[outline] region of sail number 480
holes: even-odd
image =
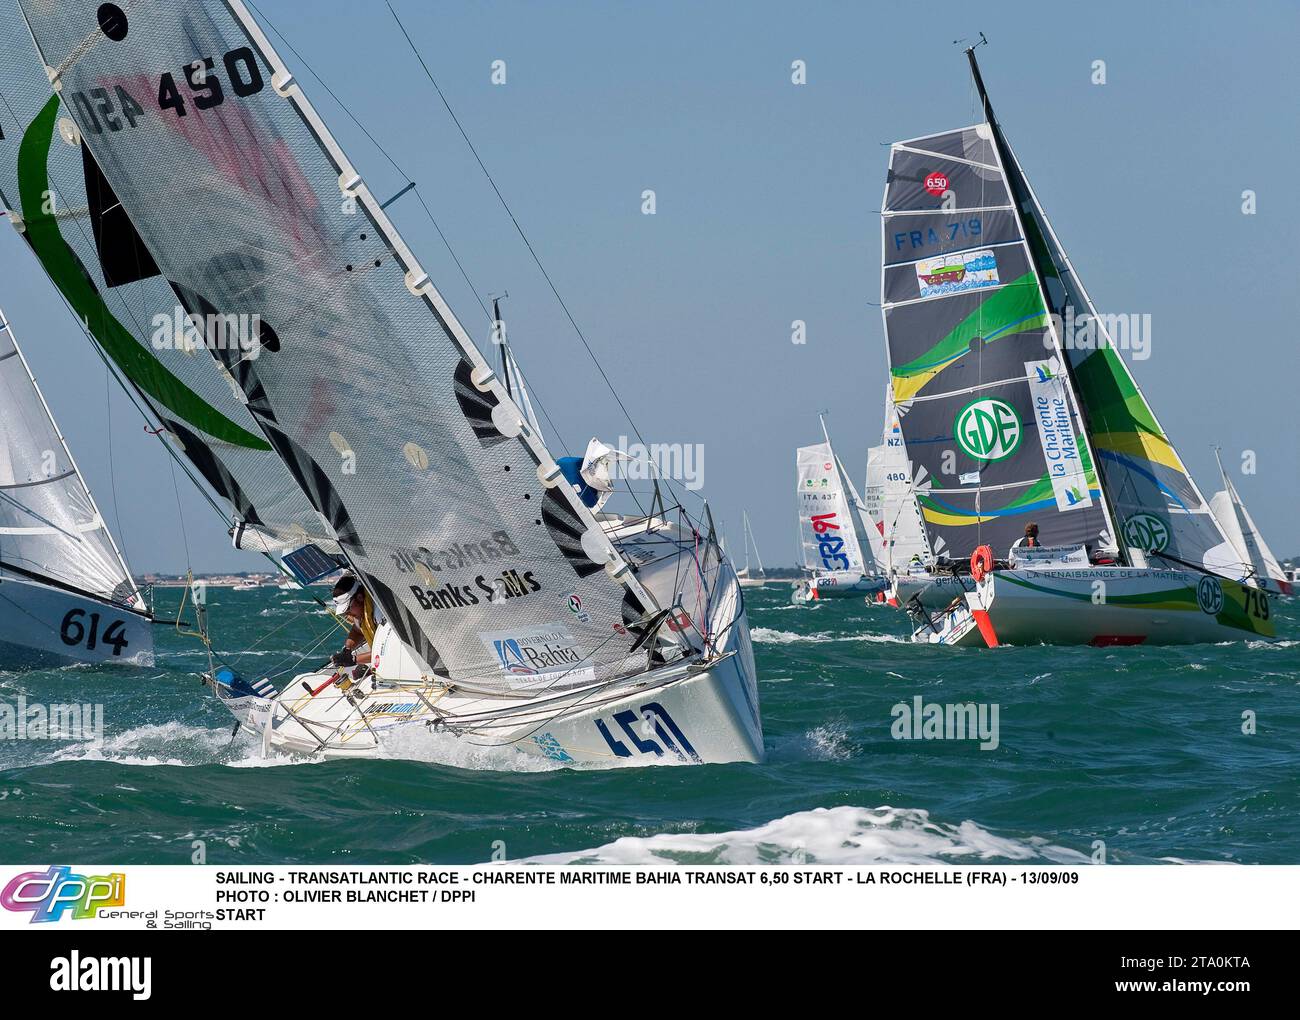
[[[63,618],[60,630],[60,637],[64,645],[82,647],[92,651],[100,644],[112,647],[114,656],[120,656],[123,649],[128,646],[124,622],[119,619],[111,620],[101,635],[100,631],[101,615],[96,612],[87,614],[85,610],[80,608],[68,611]]]

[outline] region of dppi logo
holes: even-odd
[[[975,460],[1001,461],[1015,452],[1021,441],[1022,429],[1018,414],[1010,404],[995,398],[983,398],[967,405],[957,415],[954,425],[954,437],[963,450]]]
[[[1123,530],[1123,537],[1130,547],[1152,552],[1163,552],[1168,545],[1170,535],[1168,526],[1158,515],[1142,512],[1131,515],[1126,519]]]
[[[125,900],[125,874],[117,873],[101,876],[85,876],[72,874],[68,866],[52,866],[45,872],[28,872],[17,875],[0,892],[0,907],[13,912],[32,912],[31,923],[57,921],[71,907],[73,919],[93,918],[101,907],[123,907]]]

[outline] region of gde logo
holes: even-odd
[[[1022,431],[1018,413],[1011,405],[997,398],[983,398],[966,405],[958,414],[954,423],[954,437],[962,449],[975,460],[996,461],[1002,460],[1013,454],[1020,444]]]
[[[58,921],[69,908],[74,919],[94,918],[100,908],[123,906],[125,901],[125,874],[117,873],[101,876],[87,876],[72,874],[68,866],[52,866],[45,872],[28,872],[19,874],[9,881],[0,893],[0,907],[13,912],[32,912],[31,923]]]

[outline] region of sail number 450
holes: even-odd
[[[60,637],[64,645],[82,647],[92,651],[99,645],[112,646],[114,656],[120,656],[123,649],[128,646],[124,622],[119,619],[111,620],[106,628],[100,633],[101,615],[96,612],[87,614],[85,610],[80,608],[68,611],[63,618],[60,630]]]
[[[172,72],[163,72],[159,78],[157,101],[160,110],[172,110],[177,117],[187,117],[189,102],[200,112],[220,105],[226,100],[226,92],[212,56],[195,59],[181,70],[181,78],[186,83],[183,91]],[[91,133],[116,132],[127,126],[134,128],[144,109],[122,84],[114,84],[112,94],[102,87],[69,94],[70,101],[76,106],[82,126]],[[221,58],[229,88],[239,98],[259,93],[264,87],[264,80],[253,51],[247,46],[231,50]]]

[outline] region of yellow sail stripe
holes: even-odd
[[[1167,438],[1146,432],[1111,432],[1094,434],[1090,437],[1094,448],[1145,460],[1168,467],[1185,475],[1188,473]]]

